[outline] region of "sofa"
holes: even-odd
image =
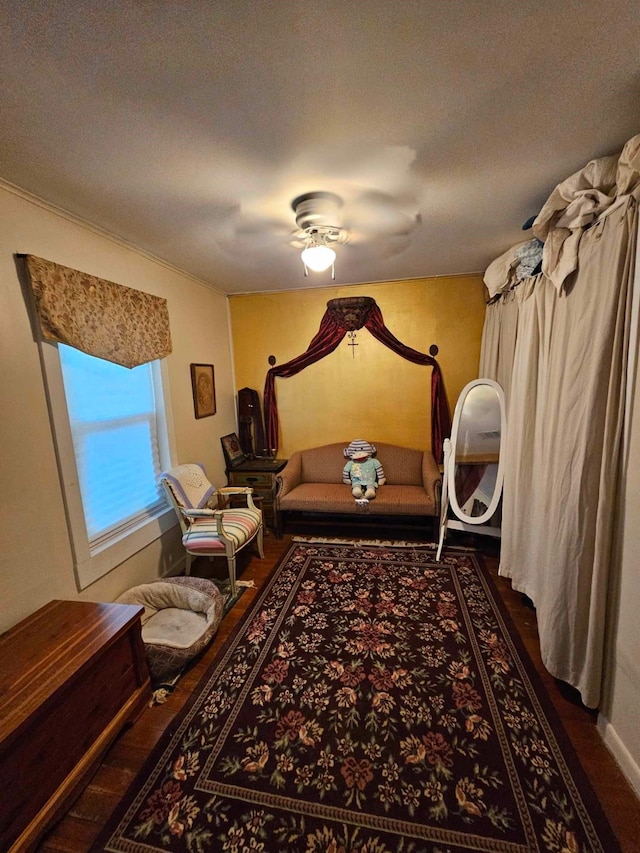
[[[353,522],[366,521],[370,524],[400,522],[418,527],[428,525],[433,536],[437,533],[440,508],[441,474],[431,452],[372,441],[377,449],[376,457],[383,465],[387,483],[378,488],[376,498],[364,506],[356,503],[349,486],[343,483],[342,473],[346,460],[343,451],[350,444],[348,440],[294,452],[281,472],[277,475],[276,514],[276,532],[280,537],[288,520],[322,520],[334,522]]]

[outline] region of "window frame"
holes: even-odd
[[[40,349],[49,411],[73,559],[74,572],[77,589],[82,591],[160,537],[178,523],[173,508],[169,505],[109,539],[104,545],[92,549],[88,538],[64,385],[61,363],[57,344],[41,340]],[[161,467],[165,469],[171,467],[175,452],[174,426],[171,414],[168,370],[165,358],[151,363],[158,419],[158,445]]]

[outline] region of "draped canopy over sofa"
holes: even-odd
[[[356,516],[384,523],[407,517],[418,523],[422,517],[430,531],[436,530],[440,509],[441,474],[431,452],[372,441],[377,449],[376,456],[384,467],[386,483],[378,488],[376,498],[363,507],[355,502],[349,486],[343,483],[342,473],[346,460],[343,452],[349,440],[294,452],[285,467],[277,477],[278,491],[276,499],[277,529],[280,534],[288,518],[296,516],[309,518],[339,516],[356,521]]]

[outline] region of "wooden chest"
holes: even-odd
[[[141,606],[54,600],[5,633],[0,638],[0,851],[31,851],[41,836],[67,809],[88,782],[109,745],[123,727],[141,712],[150,697],[150,683],[140,632]]]

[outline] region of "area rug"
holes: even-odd
[[[475,553],[447,550],[440,564],[429,546],[348,543],[294,543],[130,789],[93,851],[210,851],[300,851],[306,853],[457,853],[464,851],[610,853],[620,850],[483,566]]]

